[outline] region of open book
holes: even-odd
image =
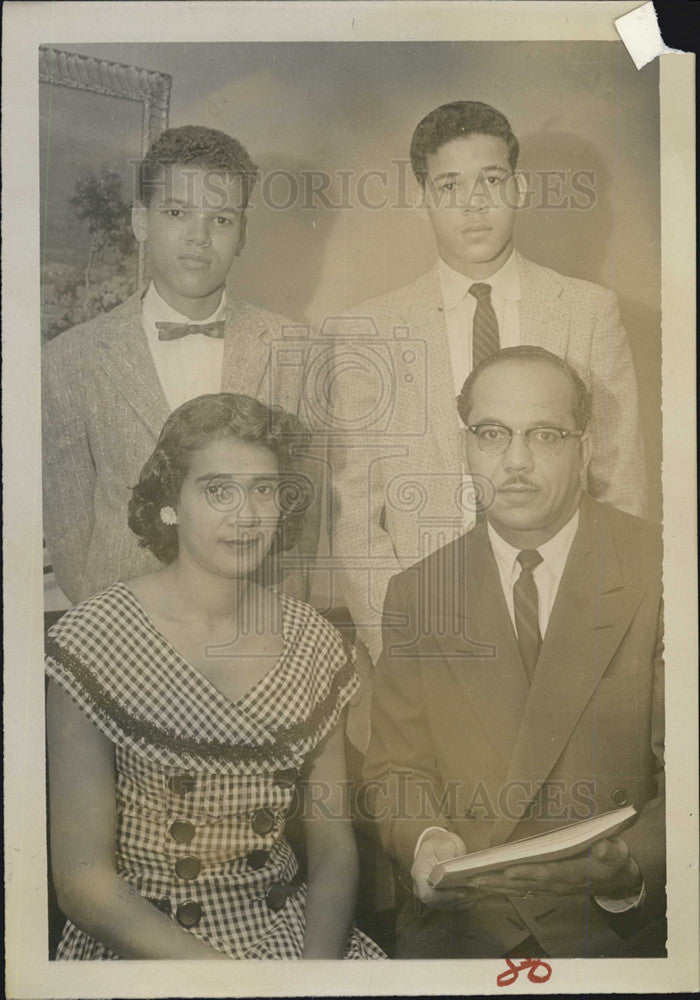
[[[564,859],[581,853],[598,840],[612,836],[636,815],[636,810],[630,805],[592,818],[520,840],[499,845],[439,863],[432,870],[427,882],[434,888],[450,888],[467,885],[472,877],[520,863],[539,862]]]

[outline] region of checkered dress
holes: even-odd
[[[358,676],[338,632],[309,606],[282,594],[284,651],[277,664],[233,704],[164,641],[127,585],[120,583],[68,613],[47,633],[47,674],[74,699],[86,717],[115,744],[117,808],[116,859],[117,872],[140,893],[192,933],[233,958],[300,958],[303,946],[305,886],[297,880],[297,860],[284,835],[285,816],[293,802],[297,777],[307,757],[337,724],[343,707],[358,689]],[[62,960],[114,959],[118,956],[68,920],[56,956]],[[347,945],[346,958],[382,958],[384,953],[360,931],[354,930]]]

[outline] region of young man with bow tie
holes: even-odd
[[[139,171],[139,195],[131,216],[135,238],[146,244],[152,278],[149,286],[112,311],[58,336],[46,345],[43,356],[44,531],[56,578],[68,598],[76,604],[119,579],[131,578],[154,567],[154,557],[139,547],[127,526],[126,509],[132,486],[169,413],[187,400],[206,393],[239,392],[296,412],[301,391],[301,371],[292,367],[275,375],[275,398],[270,400],[270,347],[288,321],[233,296],[225,287],[228,273],[245,244],[247,206],[259,172],[242,143],[220,131],[189,125],[164,131],[152,145]],[[301,597],[306,596],[305,574],[292,573],[285,588]],[[313,547],[316,530],[311,516],[303,551]]]

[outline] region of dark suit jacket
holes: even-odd
[[[127,525],[127,504],[142,467],[152,451],[170,410],[161,387],[141,324],[141,297],[138,293],[112,311],[65,332],[45,345],[42,361],[44,532],[57,581],[70,601],[78,603],[120,579],[126,580],[160,566],[155,557],[140,547]],[[242,393],[297,413],[303,382],[303,365],[276,364],[277,353],[287,321],[228,294],[221,391]],[[320,509],[318,504],[309,513],[300,549],[309,556],[315,552]],[[306,572],[294,572],[285,590],[305,600]]]
[[[661,545],[658,531],[648,523],[583,496],[579,527],[563,574],[533,680],[529,686],[484,523],[391,580],[385,606],[384,644],[373,701],[372,732],[365,777],[382,782],[375,799],[384,847],[409,872],[417,838],[430,825],[443,825],[459,834],[469,851],[542,832],[632,802],[640,816],[623,835],[643,874],[647,891],[646,917],[664,913],[663,672],[661,657]],[[634,935],[626,941],[614,932],[615,922],[584,893],[566,898],[540,895],[513,900],[483,895],[467,913],[474,927],[482,920],[507,951],[528,933],[534,935],[549,956],[634,954]]]

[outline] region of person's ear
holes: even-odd
[[[148,224],[147,220],[148,212],[147,206],[138,200],[132,207],[131,220],[132,230],[138,243],[142,243],[146,241],[148,233]]]
[[[245,210],[243,210],[240,221],[238,242],[235,253],[236,257],[240,256],[244,248],[247,234],[247,214]]]

